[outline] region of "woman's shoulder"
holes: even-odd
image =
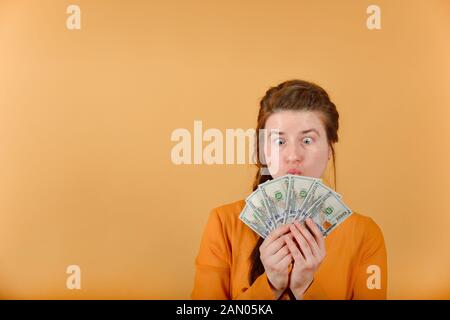
[[[353,223],[358,225],[361,226],[361,225],[369,227],[373,227],[377,226],[377,225],[373,218],[356,211],[355,210],[349,218],[349,220]]]
[[[359,212],[360,211],[353,211],[353,212],[349,217],[347,220],[351,223],[361,225],[366,225],[370,224],[375,223],[372,218]]]
[[[356,236],[360,238],[374,238],[383,237],[381,229],[378,224],[374,220],[374,219],[358,212],[353,211],[353,213],[343,222],[341,226],[338,226],[336,231],[340,229],[342,232],[346,233],[350,231]]]
[[[242,229],[242,224],[239,218],[240,214],[245,206],[245,200],[238,200],[236,201],[219,206],[212,209],[209,216],[209,224],[208,222],[209,229],[216,230],[222,230],[224,233],[229,235],[233,233],[238,229]]]
[[[245,201],[243,199],[232,202],[224,204],[220,206],[213,208],[212,211],[213,213],[218,215],[221,220],[225,220],[234,219],[238,218],[243,209],[245,205]]]

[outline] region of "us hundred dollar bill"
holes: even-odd
[[[268,231],[265,226],[260,220],[256,214],[256,213],[250,206],[246,205],[245,206],[240,215],[240,219],[255,232],[262,238],[266,238],[268,234]]]
[[[258,189],[251,194],[246,198],[246,203],[250,208],[254,210],[258,218],[261,222],[266,228],[269,232],[275,228],[275,223],[270,213],[267,211],[264,199],[260,190]]]
[[[300,207],[296,211],[296,215],[294,220],[304,220],[306,215],[306,211],[318,200],[323,196],[329,193],[329,192],[335,194],[336,197],[341,198],[341,195],[337,193],[333,190],[322,183],[321,180],[315,180],[308,191],[306,196]]]
[[[275,223],[275,228],[285,223],[289,200],[289,195],[288,191],[290,183],[290,178],[287,176],[283,176],[283,177],[268,181],[259,187],[261,191],[264,198],[267,211],[272,215],[272,219]]]
[[[341,223],[353,213],[340,199],[335,192],[328,192],[318,199],[307,211],[304,218],[311,218],[317,225],[324,236],[326,236],[333,230]]]
[[[296,217],[300,215],[300,211],[305,200],[310,191],[313,184],[317,181],[322,181],[319,179],[310,177],[290,175],[291,183],[291,187],[289,191],[290,193],[290,202],[288,210],[288,214],[286,219],[286,223],[290,223],[294,221]]]

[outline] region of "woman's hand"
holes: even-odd
[[[289,275],[288,268],[292,261],[292,257],[283,236],[290,231],[289,225],[283,225],[272,231],[263,242],[260,247],[260,258],[265,270],[268,279],[277,300],[287,288],[289,281]]]
[[[314,275],[325,257],[326,253],[324,238],[318,227],[316,225],[310,218],[306,219],[306,224],[312,232],[312,235],[306,227],[297,221],[290,225],[291,234],[284,236],[285,240],[294,260],[294,264],[291,273],[289,283],[289,287],[294,295],[298,299],[302,299],[304,293],[313,281]]]

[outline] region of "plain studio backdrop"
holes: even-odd
[[[450,298],[450,169],[450,2],[446,0],[308,1],[115,1],[111,0],[57,1],[0,0],[0,298],[63,299],[98,298],[189,299],[194,277],[194,261],[210,209],[248,196],[255,170],[251,164],[175,165],[171,158],[173,131],[183,127],[194,137],[194,121],[202,121],[203,132],[213,127],[225,135],[226,129],[255,128],[259,101],[269,87],[294,77],[316,82],[329,92],[341,115],[337,156],[337,190],[353,210],[373,218],[382,229],[387,247],[389,268],[388,299]],[[367,8],[374,3],[381,9],[381,30],[367,28]],[[68,289],[68,266],[79,265],[81,289]],[[80,10],[80,29],[68,29],[69,5],[77,5]],[[327,171],[325,180],[333,186],[332,171]]]

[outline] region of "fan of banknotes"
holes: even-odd
[[[266,238],[269,233],[274,229],[282,225],[296,221],[303,223],[306,218],[311,218],[319,228],[325,237],[350,215],[353,213],[343,202],[341,195],[323,184],[321,179],[303,176],[293,175],[289,174],[260,184],[257,189],[251,195],[246,198],[246,204],[240,215],[240,219],[261,237]]]

